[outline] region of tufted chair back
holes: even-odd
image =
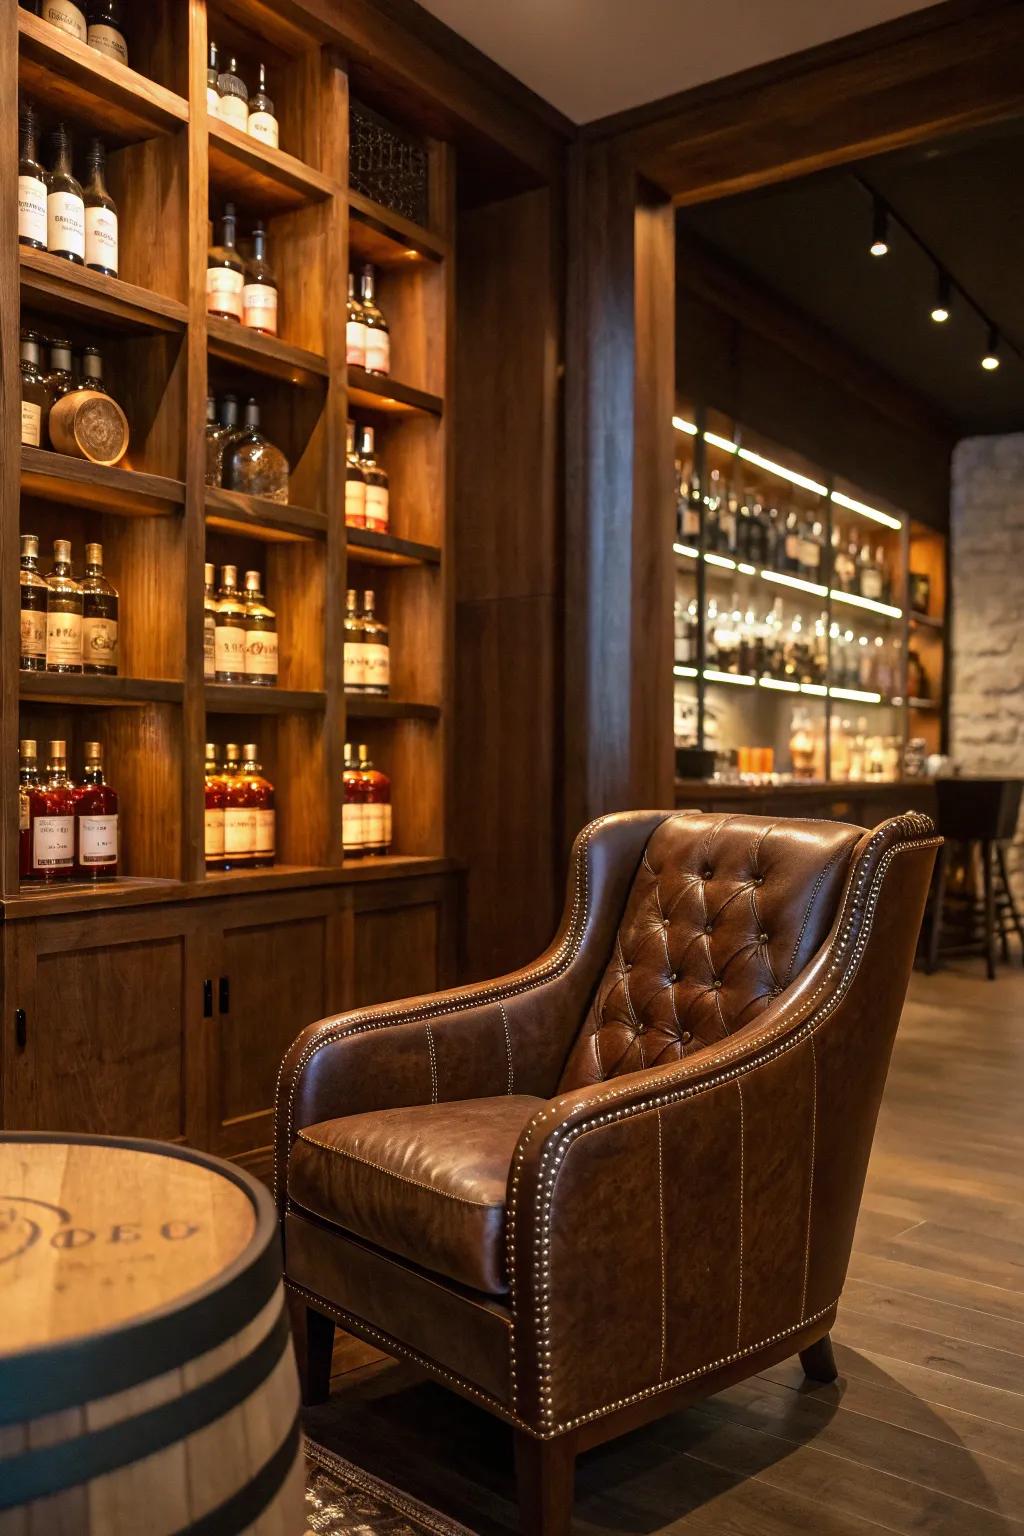
[[[752,1021],[800,975],[827,936],[840,902],[852,854],[864,829],[840,823],[683,812],[662,821],[648,841],[629,894],[612,953],[558,1086],[561,1093],[657,1065],[665,1065],[719,1041]]]

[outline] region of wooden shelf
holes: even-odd
[[[354,560],[361,563],[399,567],[441,563],[441,550],[436,546],[424,544],[369,530],[349,527],[345,529],[350,562]]]
[[[206,682],[205,695],[207,713],[241,713],[261,715],[321,711],[325,708],[326,698],[325,692],[214,683]]]
[[[421,226],[350,188],[348,194],[349,216],[349,244],[352,255],[380,267],[410,267],[421,261],[440,262],[448,256],[447,242]]]
[[[383,697],[345,692],[346,715],[351,718],[370,718],[436,720],[440,718],[440,708],[436,705],[403,701]]]
[[[69,123],[102,133],[107,143],[121,145],[178,132],[189,120],[188,102],[171,91],[80,42],[41,19],[19,8],[17,18],[19,46],[19,90]]]
[[[22,699],[42,702],[71,703],[89,706],[118,707],[138,706],[149,703],[179,703],[183,696],[183,686],[180,682],[158,679],[142,679],[120,676],[92,676],[81,674],[61,674],[41,672],[19,672],[19,691]]]
[[[324,356],[293,345],[274,337],[262,334],[240,324],[207,316],[207,341],[209,353],[257,374],[282,380],[304,388],[325,388],[329,364]]]
[[[316,510],[289,504],[281,504],[268,499],[220,489],[207,488],[205,492],[205,519],[207,527],[227,530],[266,542],[293,542],[326,537],[328,520],[325,514]]]
[[[372,374],[361,368],[350,366],[348,370],[348,392],[349,406],[358,405],[364,409],[389,414],[407,415],[414,412],[440,417],[443,411],[443,400],[438,396],[402,383],[394,378]]]
[[[45,306],[47,316],[62,314],[110,330],[122,332],[183,332],[187,324],[188,310],[184,304],[129,283],[81,267],[51,254],[19,247],[21,301],[23,308]]]
[[[119,468],[110,468],[43,449],[21,446],[21,493],[50,502],[130,515],[162,515],[179,512],[184,507],[185,489],[182,482],[165,477]]]
[[[217,119],[211,118],[209,122],[209,182],[212,190],[234,199],[241,213],[267,215],[297,208],[342,194],[339,184],[286,152],[277,150]]]

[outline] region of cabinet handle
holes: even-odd
[[[230,1004],[229,979],[226,975],[219,978],[219,1010],[221,1014],[228,1013]]]
[[[27,1016],[26,1011],[22,1008],[16,1008],[15,1013],[16,1043],[19,1050],[25,1050],[27,1043]]]
[[[203,1017],[207,1019],[211,1018],[213,1014],[213,984],[212,979],[205,979],[203,983]]]

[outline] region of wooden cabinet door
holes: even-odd
[[[350,997],[353,1006],[372,1005],[431,992],[451,983],[454,967],[455,913],[454,881],[448,879],[411,881],[401,890],[368,884],[354,890],[353,904],[352,970]]]

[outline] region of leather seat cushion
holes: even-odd
[[[308,1126],[299,1133],[290,1156],[288,1186],[291,1201],[327,1221],[415,1264],[487,1294],[503,1294],[508,1288],[505,1258],[506,1191],[511,1162],[521,1131],[546,1100],[526,1095],[508,1095],[361,1113]]]

